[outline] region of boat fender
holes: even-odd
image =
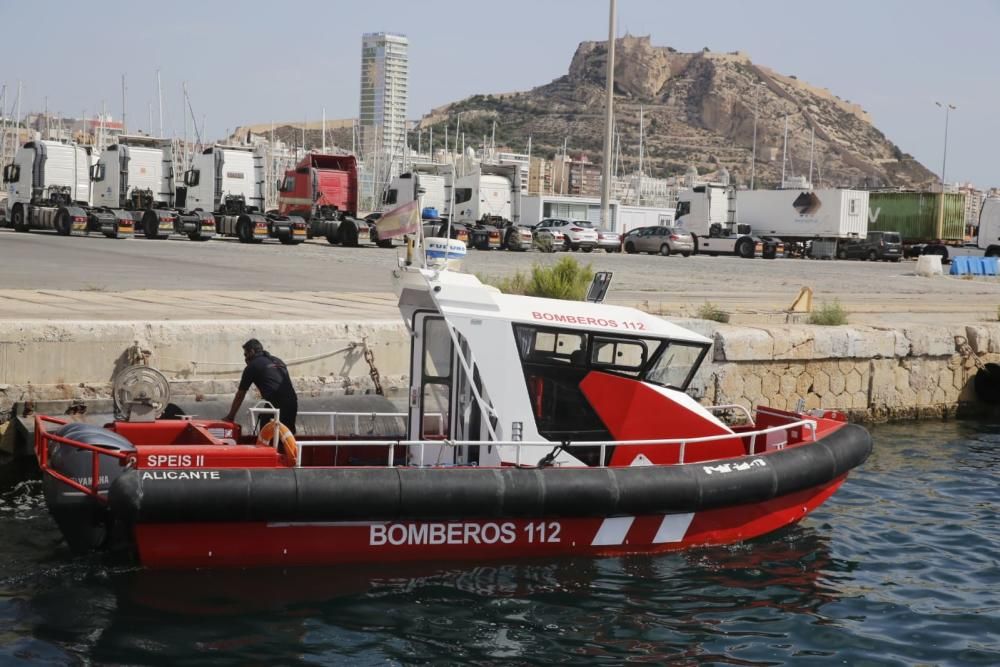
[[[293,434],[288,427],[281,423],[272,420],[261,429],[257,438],[257,446],[266,447],[270,447],[274,440],[275,428],[278,429],[279,452],[283,453],[287,464],[294,466],[297,459],[298,451],[298,447]]]
[[[974,387],[976,395],[981,402],[992,404],[1000,403],[1000,364],[992,363],[987,363],[977,373],[974,378]]]

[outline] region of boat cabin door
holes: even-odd
[[[462,412],[460,405],[469,403],[457,394],[470,393],[446,322],[440,314],[430,311],[418,311],[414,316],[412,326],[408,436],[409,440],[428,441],[422,446],[411,446],[407,462],[412,465],[451,465],[467,463],[467,450],[457,451],[455,447],[445,444],[438,445],[433,442],[454,439],[456,415]]]

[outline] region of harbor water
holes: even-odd
[[[981,664],[1000,665],[1000,422],[923,422],[875,426],[873,455],[824,506],[798,525],[747,544],[657,556],[487,563],[214,572],[155,572],[69,556],[43,505],[39,480],[9,464],[0,473],[0,664],[253,664],[612,663],[780,665],[785,664]]]

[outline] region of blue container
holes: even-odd
[[[440,217],[438,211],[435,207],[425,207],[422,211],[422,219],[437,219]]]

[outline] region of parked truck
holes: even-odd
[[[256,243],[272,237],[284,244],[296,244],[306,240],[307,230],[305,220],[298,216],[264,213],[263,158],[250,147],[214,145],[194,156],[192,167],[184,173],[184,186],[176,189],[175,204],[183,211],[202,211],[212,213],[216,221],[217,232],[223,236],[236,237],[243,243]]]
[[[174,160],[172,141],[142,136],[121,136],[117,143],[105,149],[91,171],[93,202],[95,206],[117,212],[133,221],[135,231],[150,239],[163,239],[174,233],[187,236],[192,240],[201,241],[210,239],[216,235],[216,223],[213,215],[202,210],[187,212],[179,211],[175,205]]]
[[[871,191],[869,195],[869,231],[898,232],[902,239],[904,256],[915,257],[926,252],[948,257],[948,248],[964,244],[966,236],[965,219],[965,194],[945,193],[942,207],[941,192]],[[938,226],[939,218],[942,223],[939,231]]]
[[[88,148],[72,143],[37,140],[25,143],[15,154],[13,161],[3,168],[3,180],[8,189],[5,207],[7,219],[16,231],[26,232],[32,229],[51,230],[64,237],[75,232],[99,232],[114,239],[133,235],[133,221],[121,212],[109,208],[91,206],[91,187],[90,178],[91,156]]]
[[[986,198],[980,210],[979,222],[975,239],[971,242],[959,244],[937,244],[930,246],[925,250],[925,254],[937,254],[942,257],[942,261],[947,262],[956,257],[1000,257],[1000,198]]]
[[[415,165],[411,170],[393,178],[385,194],[383,202],[387,208],[394,208],[418,199],[418,190],[423,189],[422,202],[424,208],[434,208],[442,218],[446,219],[450,216],[451,190],[454,176],[453,165]]]
[[[506,248],[512,250],[526,250],[532,247],[533,239],[531,230],[520,223],[521,196],[526,192],[527,179],[521,164],[480,164],[475,171],[457,178],[455,182],[454,203],[454,220],[471,226],[471,244],[478,249]]]
[[[831,258],[837,254],[838,243],[851,239],[863,238],[867,234],[868,196],[864,191],[841,189],[810,190],[798,189],[738,191],[730,187],[710,184],[679,194],[676,225],[693,234],[697,252],[738,255],[742,257],[754,257],[758,248],[762,256],[770,258],[784,250],[814,257]]]
[[[305,156],[294,169],[286,171],[278,189],[278,214],[285,216],[299,216],[307,222],[307,238],[325,237],[329,243],[357,246],[360,238],[367,239],[369,230],[367,222],[358,219],[358,166],[356,156],[310,153]]]
[[[745,258],[763,257],[771,260],[784,250],[780,239],[762,237],[754,233],[749,224],[737,222],[736,211],[736,192],[731,187],[712,184],[704,184],[679,193],[674,225],[692,235],[694,242],[695,253],[714,255],[734,255]]]

